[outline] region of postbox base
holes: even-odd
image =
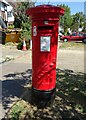
[[[43,91],[35,89],[32,87],[32,97],[31,98],[33,103],[37,105],[37,106],[42,108],[48,106],[52,104],[55,97],[56,90],[56,86],[54,89],[47,91]]]

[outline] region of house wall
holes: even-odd
[[[8,23],[10,23],[14,22],[14,16],[12,10],[13,12],[13,7],[9,6],[7,6],[7,10],[8,18]]]
[[[14,20],[14,16],[12,10],[13,12],[13,8],[9,3],[5,2],[6,1],[4,0],[5,1],[4,2],[0,1],[0,15],[3,19],[6,23],[7,21],[7,24],[13,24]],[[8,15],[8,11],[10,14],[11,15]]]
[[[4,3],[0,1],[0,16],[4,19],[2,20],[7,21],[7,13],[6,8],[7,10],[7,5]]]

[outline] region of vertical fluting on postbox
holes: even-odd
[[[32,21],[32,95],[34,96],[32,96],[35,102],[45,106],[48,102],[49,101],[53,98],[55,94],[56,84],[56,61],[58,49],[57,50],[58,44],[58,23],[61,15],[64,15],[64,9],[62,8],[50,5],[41,5],[28,9],[30,10],[27,10],[26,14],[29,15]]]

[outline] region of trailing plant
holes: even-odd
[[[24,108],[21,106],[17,104],[18,105],[15,105],[11,112],[11,119],[14,120],[19,120],[20,113],[22,112]]]

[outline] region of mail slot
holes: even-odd
[[[53,26],[38,26],[38,30],[53,30]]]
[[[28,15],[29,15],[32,21],[32,92],[34,100],[41,105],[46,105],[53,97],[54,99],[56,87],[56,63],[57,59],[58,41],[58,30],[60,15],[64,15],[64,9],[56,6],[48,5],[40,5],[35,7],[28,9],[26,13]]]

